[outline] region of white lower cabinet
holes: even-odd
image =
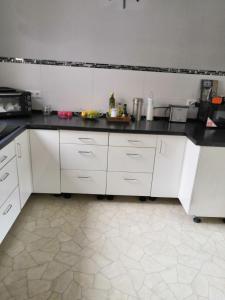
[[[16,162],[16,158],[14,157],[11,161],[7,163],[7,165],[3,167],[0,171],[0,206],[2,205],[9,196],[14,189],[15,189],[18,184],[18,179]]]
[[[182,169],[185,147],[187,138],[180,136],[158,136],[157,148],[156,153],[151,193],[151,197],[166,197],[177,198],[178,196],[180,185],[180,181]]]
[[[34,193],[52,193],[56,194],[61,192],[60,183],[60,169],[59,146],[59,130],[30,130],[31,157],[32,165],[33,189]]]
[[[194,145],[191,141],[188,141],[186,148],[180,188],[179,194],[179,198],[187,214],[200,217],[218,217],[225,218],[225,186],[224,182],[225,174],[225,147],[202,147]]]
[[[116,172],[108,172],[107,175],[107,194],[112,195],[121,195],[142,196],[148,196],[150,195],[150,191],[152,178],[152,174],[138,173]]]
[[[30,149],[29,132],[30,131],[26,130],[15,139],[17,161],[17,163],[19,182],[20,200],[21,206],[21,210],[30,196],[33,190],[32,181],[31,160]]]
[[[106,172],[104,171],[93,171],[71,170],[62,170],[61,173],[61,191],[64,193],[70,193],[91,194],[105,194],[106,186]]]
[[[108,170],[111,171],[119,171],[134,172],[136,173],[141,172],[145,173],[150,173],[153,171],[155,154],[155,148],[145,148],[125,147],[109,147],[108,162]]]
[[[0,208],[0,244],[10,229],[20,212],[20,207],[19,190],[20,189],[16,188],[5,202]]]
[[[107,166],[107,157],[108,147],[106,146],[84,145],[68,144],[61,144],[60,146],[61,168],[61,169],[74,170],[72,169],[89,170],[105,170],[106,172]]]

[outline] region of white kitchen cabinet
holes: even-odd
[[[56,194],[61,192],[60,185],[60,171],[59,148],[59,131],[55,130],[30,130],[31,157],[32,165],[33,189],[34,193],[52,193]]]
[[[155,148],[146,148],[124,147],[109,147],[108,160],[108,170],[111,171],[118,171],[148,173],[152,173],[154,165],[155,152]]]
[[[194,145],[191,141],[188,141],[186,148],[183,168],[182,172],[180,189],[179,194],[179,198],[187,214],[200,217],[218,217],[225,218],[225,186],[224,182],[225,174],[225,148],[221,147],[202,147]]]
[[[108,172],[107,177],[107,194],[110,195],[117,195],[144,196],[148,196],[150,195],[150,191],[152,178],[152,174],[142,173],[117,172]]]
[[[106,172],[102,171],[95,171],[73,170],[62,170],[61,173],[61,191],[64,193],[69,193],[90,194],[105,194],[106,190]]]
[[[16,159],[15,157],[5,165],[0,171],[0,208],[15,188],[17,187],[18,183],[17,167],[16,163]]]
[[[179,190],[180,184],[180,180],[182,169],[184,154],[186,142],[186,137],[178,136],[165,136],[163,135],[158,137],[156,153],[152,184],[151,195],[153,197],[169,197],[174,198],[178,197]]]
[[[108,147],[106,146],[87,145],[67,144],[60,144],[61,169],[65,169],[70,170],[74,169],[77,170],[93,170],[106,171],[107,167],[107,157]]]
[[[17,159],[17,163],[19,182],[19,186],[20,198],[21,210],[33,191],[32,179],[31,162],[30,147],[29,132],[30,131],[26,130],[18,136],[15,140],[16,150]]]
[[[10,143],[2,149],[0,151],[0,169],[2,169],[15,155],[15,145],[13,140],[11,143]]]
[[[0,244],[8,232],[15,221],[20,212],[20,204],[19,193],[18,186],[12,193],[2,206],[0,208]]]

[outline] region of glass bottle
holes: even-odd
[[[111,115],[111,110],[113,107],[114,109],[116,105],[115,96],[114,98],[114,93],[113,93],[110,98],[109,101],[109,115]]]

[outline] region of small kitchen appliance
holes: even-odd
[[[26,116],[30,115],[32,111],[32,107],[31,94],[30,92],[6,87],[0,87],[0,117],[7,117],[22,116]]]
[[[203,79],[205,80],[201,80],[201,86],[200,99],[199,108],[198,117],[200,121],[206,122],[210,113],[212,106],[212,99],[217,96],[218,84],[218,80],[207,80]]]
[[[185,123],[187,121],[187,117],[189,106],[175,105],[171,105],[170,108],[170,112],[169,121],[172,122],[176,122]]]

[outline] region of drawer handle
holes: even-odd
[[[126,153],[127,156],[132,156],[137,157],[142,156],[140,154],[130,153]]]
[[[90,177],[88,176],[78,176],[78,179],[90,179]]]
[[[137,179],[131,178],[124,178],[125,181],[137,181]]]
[[[0,162],[0,163],[4,162],[7,158],[9,156],[5,156],[5,155],[1,157]]]
[[[77,138],[81,141],[92,141],[94,139],[92,138]]]
[[[3,215],[7,215],[9,211],[10,211],[13,206],[14,205],[10,204],[8,206],[3,213]]]
[[[92,154],[94,152],[90,151],[78,151],[79,154]]]
[[[11,174],[7,172],[0,178],[0,182],[2,182],[6,180],[6,178]]]
[[[138,140],[128,140],[128,142],[133,143],[140,143],[142,141]]]

